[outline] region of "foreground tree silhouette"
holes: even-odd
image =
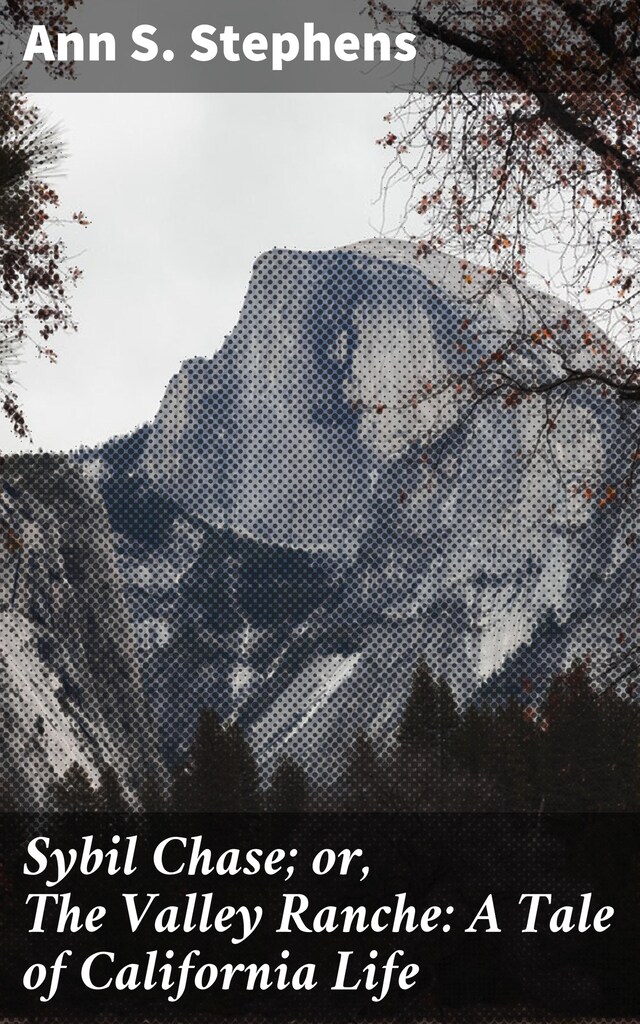
[[[395,793],[391,761],[388,756],[378,755],[372,738],[361,732],[355,738],[342,783],[338,785],[338,809],[353,812],[369,812],[390,810],[393,806]]]
[[[478,696],[474,702],[456,711],[447,683],[435,681],[424,662],[414,672],[412,691],[398,734],[394,768],[386,770],[388,810],[599,811],[635,811],[640,805],[640,711],[632,694],[609,687],[601,688],[590,677],[585,665],[578,662],[552,679],[542,702],[525,679],[520,695],[499,702]],[[366,773],[374,754],[371,750],[366,758],[359,758],[359,772]],[[362,779],[354,789],[353,805],[365,786]]]
[[[446,798],[446,792],[451,775],[450,766],[452,736],[460,721],[451,690],[444,679],[436,680],[425,662],[421,660],[413,675],[410,695],[398,733],[395,755],[397,784],[400,794],[400,806],[405,806],[409,809],[437,809]]]
[[[300,812],[307,810],[309,797],[306,776],[304,770],[291,757],[285,756],[274,773],[266,797],[266,809],[271,812],[281,813]]]
[[[64,813],[80,813],[99,810],[96,790],[92,783],[86,770],[76,763],[65,772],[61,779],[51,785],[51,803],[55,810]]]
[[[102,769],[95,798],[97,810],[112,813],[125,812],[131,808],[126,797],[116,769],[111,765],[107,765]]]
[[[341,777],[332,785],[311,784],[303,768],[285,755],[264,795],[260,791],[258,765],[239,727],[224,725],[215,710],[202,711],[188,756],[177,771],[168,797],[159,766],[144,781],[136,803],[145,811],[205,812],[297,812],[315,810],[350,812],[418,811],[637,812],[640,808],[640,710],[631,693],[600,687],[590,677],[586,663],[577,662],[551,680],[544,696],[534,694],[526,680],[520,696],[498,701],[480,696],[471,704],[457,709],[448,683],[435,679],[423,661],[413,673],[411,693],[394,744],[357,733]],[[105,767],[94,784],[85,769],[75,764],[50,788],[52,809],[67,812],[105,811],[122,812],[132,808],[114,769]]]
[[[50,788],[50,800],[52,809],[57,812],[68,813],[100,812],[117,813],[131,810],[131,806],[125,794],[116,768],[111,765],[106,765],[101,768],[97,782],[93,784],[87,770],[75,762]]]
[[[171,796],[171,810],[193,812],[255,811],[260,809],[261,800],[257,765],[248,744],[237,724],[225,727],[214,709],[207,709],[201,713],[191,747],[185,762],[176,773]]]
[[[0,403],[16,434],[25,438],[28,428],[18,402],[13,370],[16,359],[27,344],[32,344],[40,355],[55,363],[57,357],[51,343],[59,331],[75,330],[70,301],[71,292],[82,272],[69,260],[56,215],[59,204],[58,196],[47,180],[60,163],[63,151],[57,132],[44,125],[38,110],[21,92],[25,79],[11,70],[11,77],[0,80]],[[0,60],[11,53],[11,42],[33,24],[35,13],[51,32],[68,31],[70,27],[69,14],[80,0],[53,0],[36,11],[31,1],[16,0],[2,6],[0,13]],[[89,222],[83,213],[74,213],[72,219],[77,225],[87,226]],[[70,74],[69,69],[53,67],[52,74]]]
[[[409,205],[423,222],[416,230],[424,243],[476,260],[517,282],[533,272],[528,247],[558,252],[558,272],[568,299],[583,307],[593,289],[591,306],[609,335],[620,341],[635,341],[640,303],[640,162],[640,53],[637,46],[640,18],[638,0],[474,0],[462,6],[442,0],[419,0],[408,10],[380,0],[369,0],[368,11],[378,22],[401,25],[416,34],[425,61],[417,69],[429,75],[430,59],[438,57],[436,80],[415,78],[415,92],[387,117],[393,128],[379,141],[397,155],[391,174],[410,184],[413,198]],[[625,381],[624,374],[615,384],[627,383],[637,393],[638,378]]]
[[[399,733],[399,743],[405,750],[424,748],[446,738],[451,731],[459,724],[455,701],[450,688],[445,679],[435,680],[426,662],[420,661],[413,675],[411,692]]]
[[[545,807],[549,810],[631,810],[639,805],[639,749],[640,739],[638,709],[636,703],[608,689],[600,693],[594,688],[585,664],[576,662],[568,671],[555,677],[550,686],[544,710],[544,741],[541,756],[541,788],[545,795]]]
[[[167,811],[169,807],[170,794],[168,790],[165,774],[157,765],[146,772],[141,784],[139,795],[141,809],[146,813],[155,813]]]
[[[496,400],[505,415],[538,395],[548,413],[547,430],[557,429],[556,413],[569,408],[572,391],[592,390],[617,406],[640,401],[640,276],[640,51],[637,46],[640,12],[638,0],[474,0],[461,6],[444,0],[420,0],[408,10],[383,0],[369,0],[367,11],[377,22],[416,33],[424,63],[418,65],[414,92],[386,117],[390,126],[378,142],[394,154],[383,187],[409,188],[404,228],[415,241],[416,261],[434,249],[459,256],[462,288],[489,304],[497,292],[505,295],[511,311],[500,345],[451,379],[435,383],[432,395],[449,389],[472,401]],[[595,480],[584,485],[584,498],[603,508],[618,502],[631,490],[640,457],[640,427],[635,426],[636,435],[614,480]],[[580,312],[555,316],[546,302],[525,287],[526,281],[555,292]],[[461,316],[457,326],[459,351],[466,351],[478,328],[473,317]],[[438,68],[436,81],[429,77],[431,67]]]

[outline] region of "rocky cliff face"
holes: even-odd
[[[134,789],[142,762],[153,741],[143,738],[142,725],[145,721],[129,612],[123,603],[121,577],[113,552],[112,534],[100,495],[81,469],[62,456],[37,455],[4,459],[1,476],[0,505],[0,675],[2,702],[2,779],[5,802],[25,809],[46,804],[48,787],[75,763],[81,766],[95,783],[103,766],[114,765],[126,788]]]
[[[564,392],[544,389],[571,367],[612,366],[616,358],[588,321],[556,300],[428,251],[418,261],[413,244],[373,242],[325,253],[272,252],[257,260],[238,325],[214,357],[187,362],[170,384],[152,425],[74,460],[48,456],[9,459],[4,466],[1,499],[0,671],[5,725],[2,750],[6,782],[29,801],[41,801],[49,781],[77,762],[95,779],[104,763],[115,765],[133,791],[143,761],[154,754],[156,730],[165,762],[176,763],[189,743],[199,709],[212,706],[243,724],[267,775],[284,751],[306,765],[312,778],[337,771],[358,729],[387,743],[402,713],[418,658],[449,679],[461,704],[487,694],[542,693],[551,674],[574,657],[590,657],[598,680],[622,686],[637,676],[637,487],[627,487],[639,416],[590,384]],[[498,374],[533,390],[529,398],[495,386]]]
[[[622,494],[637,433],[637,417],[589,385],[564,393],[538,393],[522,401],[489,387],[494,370],[537,389],[561,376],[568,361],[575,367],[612,362],[605,341],[580,314],[545,296],[432,252],[417,261],[413,244],[373,242],[325,253],[271,252],[257,260],[238,325],[213,359],[188,361],[170,384],[152,426],[109,447],[93,460],[116,534],[150,700],[163,727],[164,752],[170,761],[183,749],[199,707],[214,705],[243,722],[267,771],[285,749],[305,763],[331,771],[359,727],[382,739],[391,735],[405,702],[413,666],[421,655],[452,682],[460,701],[470,701],[484,688],[502,695],[528,678],[541,690],[552,672],[572,657],[590,655],[596,667],[623,679],[635,672],[636,603],[635,497]]]

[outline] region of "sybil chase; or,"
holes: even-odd
[[[291,877],[297,850],[274,848],[269,850],[230,848],[214,849],[205,842],[202,835],[190,836],[168,836],[156,845],[151,855],[153,868],[159,875],[168,876],[255,876],[260,874],[271,876],[282,874],[284,881]],[[132,876],[138,869],[138,836],[112,836],[110,847],[105,847],[92,835],[85,835],[78,847],[55,847],[48,836],[37,836],[28,843],[23,872],[26,876],[44,876],[46,887],[56,887],[74,872],[87,876],[98,874]],[[352,856],[361,855],[361,851],[354,851]]]

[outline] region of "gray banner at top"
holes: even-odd
[[[407,27],[375,24],[365,0],[139,0],[86,0],[75,10],[71,10],[69,30],[78,34],[61,53],[59,34],[38,29],[38,6],[34,5],[34,25],[4,32],[2,57],[5,84],[8,70],[26,73],[26,90],[38,91],[197,92],[377,92],[409,89],[418,76],[436,82],[437,68],[426,68],[424,58],[415,58],[409,16]],[[74,77],[53,74],[52,53],[64,69],[73,58]],[[31,54],[34,58],[30,67],[24,58]]]

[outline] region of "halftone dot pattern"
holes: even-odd
[[[32,455],[4,459],[0,500],[3,537],[0,612],[0,671],[3,697],[2,772],[2,797],[4,809],[47,805],[51,785],[75,764],[95,782],[106,764],[117,766],[126,790],[134,791],[148,741],[144,734],[143,691],[137,666],[132,620],[125,601],[105,507],[98,490],[87,484],[81,469],[62,456]]]
[[[578,660],[587,668],[603,722],[611,693],[632,704],[637,672],[636,493],[631,480],[638,414],[592,386],[545,390],[570,358],[578,367],[607,358],[605,342],[582,315],[554,299],[412,243],[374,241],[329,252],[271,251],[257,259],[237,326],[214,356],[188,361],[170,383],[153,424],[73,458],[38,456],[7,459],[3,472],[2,674],[4,679],[6,784],[18,803],[46,800],[50,782],[75,764],[95,783],[110,764],[133,800],[149,770],[171,774],[187,758],[201,712],[211,708],[246,738],[266,786],[285,757],[302,766],[314,791],[335,790],[355,755],[390,773],[419,664],[444,683],[458,711],[514,707],[528,729],[549,729],[548,692],[552,677]],[[483,766],[447,776],[446,759],[434,738],[432,771],[440,777],[439,807],[482,806]],[[404,787],[411,805],[411,766]]]

